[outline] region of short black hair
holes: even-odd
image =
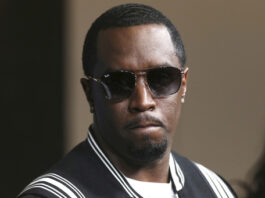
[[[83,68],[85,75],[93,75],[94,68],[97,61],[97,38],[100,31],[111,28],[120,27],[127,27],[139,25],[152,24],[158,24],[165,25],[169,32],[176,51],[176,55],[179,58],[182,68],[185,64],[186,60],[184,46],[179,33],[176,28],[167,17],[166,17],[159,11],[149,6],[141,4],[123,4],[114,7],[108,10],[96,19],[89,29],[84,42],[82,59],[83,63]]]

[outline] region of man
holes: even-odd
[[[43,197],[47,198],[68,197],[112,197],[123,198],[127,197],[162,198],[172,197],[187,198],[230,198],[235,197],[229,186],[217,175],[204,167],[176,154],[171,151],[173,140],[186,90],[188,69],[185,65],[185,52],[180,36],[176,29],[168,19],[158,11],[150,7],[138,4],[126,4],[112,8],[99,17],[93,24],[88,32],[84,45],[83,56],[83,66],[86,78],[80,79],[95,120],[89,129],[87,140],[81,143],[63,159],[44,175],[38,178],[26,187],[19,197]]]

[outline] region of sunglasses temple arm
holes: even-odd
[[[88,79],[91,80],[96,81],[94,82],[98,83],[103,86],[103,87],[105,91],[106,96],[104,96],[108,99],[111,99],[111,94],[107,86],[106,84],[105,86],[105,82],[104,84],[100,79],[94,78],[90,76],[88,76]]]
[[[183,69],[181,73],[184,74],[188,72],[189,68],[187,66],[184,70]]]
[[[101,82],[101,84],[103,87],[105,91],[106,97],[105,95],[106,99],[111,99],[112,96],[110,92],[108,87],[106,87],[108,86],[104,84],[106,83]]]

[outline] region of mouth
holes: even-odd
[[[147,134],[156,132],[160,131],[161,128],[165,128],[162,122],[158,119],[153,117],[148,116],[146,117],[138,118],[131,121],[125,126],[125,129],[133,133],[142,134]]]
[[[146,128],[146,129],[148,128],[161,127],[161,124],[152,122],[140,122],[136,124],[134,124],[132,125],[127,128],[132,130],[135,129],[142,129],[140,128],[144,129]]]
[[[165,129],[165,127],[162,121],[159,119],[153,116],[149,115],[145,115],[145,116],[138,117],[132,120],[125,125],[124,129],[130,133],[135,134],[137,134],[141,136],[143,135],[147,135],[152,133],[153,135],[162,133],[161,129]]]
[[[166,131],[167,131],[165,126],[161,120],[155,117],[148,115],[146,116],[142,116],[135,119],[130,120],[125,126],[124,128],[127,133],[128,137],[130,137],[133,142],[138,142],[138,144],[145,144],[148,142],[157,143],[161,143],[165,137],[165,135]]]

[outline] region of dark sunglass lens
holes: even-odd
[[[170,95],[175,93],[179,90],[181,83],[181,73],[180,69],[172,67],[161,67],[163,68],[158,68],[150,70],[147,74],[147,80],[150,88],[152,92],[155,96],[159,96],[161,97]]]
[[[106,74],[102,77],[102,80],[105,85],[105,89],[109,89],[107,90],[109,97],[109,99],[117,100],[121,100],[129,97],[131,94],[133,90],[135,83],[135,78],[133,73],[125,71],[116,71],[118,72],[113,72]]]

